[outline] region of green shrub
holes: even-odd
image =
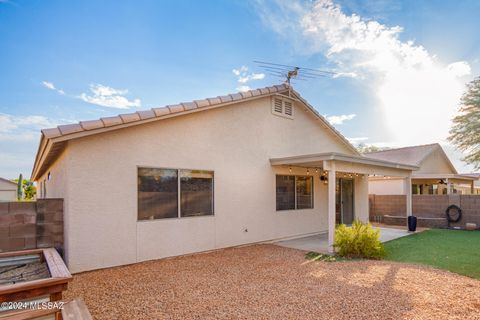
[[[380,235],[380,230],[374,230],[370,224],[365,224],[355,219],[351,227],[341,224],[336,227],[334,246],[339,256],[354,258],[366,258],[381,259],[385,254],[385,250],[383,245],[379,239]]]

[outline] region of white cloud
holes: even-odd
[[[344,123],[346,121],[351,120],[356,117],[356,114],[349,114],[347,115],[339,115],[325,116],[328,121],[333,125],[340,125]]]
[[[459,62],[452,63],[447,66],[448,71],[453,75],[457,77],[461,77],[466,76],[471,74],[471,68],[469,64],[467,62],[463,61],[459,61]]]
[[[232,72],[237,78],[237,82],[240,84],[244,84],[239,88],[244,88],[249,87],[245,85],[245,84],[253,80],[261,80],[265,78],[265,74],[263,73],[257,73],[249,72],[249,68],[245,66],[241,66],[241,67],[237,69],[233,69]],[[241,91],[243,91],[239,90],[237,87],[237,90]]]
[[[355,144],[361,143],[361,142],[369,140],[369,138],[367,137],[347,137],[347,139],[350,143]]]
[[[130,100],[124,95],[128,94],[128,90],[124,89],[116,89],[106,86],[99,84],[90,84],[90,90],[94,95],[90,95],[83,93],[78,97],[85,102],[101,106],[106,107],[122,109],[127,109],[131,107],[141,107],[141,100],[139,99]]]
[[[40,115],[31,115],[25,116],[2,113],[0,113],[0,176],[15,178],[21,172],[26,176],[30,173],[40,137],[40,129],[51,127],[61,124],[72,122],[72,120],[60,119],[53,119]]]
[[[38,115],[22,116],[0,113],[0,142],[5,141],[15,142],[30,141],[34,141],[36,142],[39,137],[41,129],[46,128],[53,127],[60,124],[69,122],[66,120],[53,120],[46,117]]]
[[[33,129],[37,129],[54,126],[53,122],[46,117],[42,116],[35,115],[29,116],[15,116],[13,115],[0,113],[0,133],[7,133],[17,129],[26,129],[24,128]]]
[[[240,76],[240,74],[245,73],[249,70],[248,69],[246,66],[242,66],[238,69],[233,69],[232,71],[236,76]]]
[[[242,85],[236,88],[236,90],[240,92],[245,92],[251,90],[251,88],[247,85]]]
[[[54,84],[51,82],[45,81],[41,81],[42,85],[48,89],[55,91],[60,94],[63,95],[65,95],[65,92],[61,89],[56,88]]]
[[[288,38],[301,53],[325,55],[329,62],[337,65],[339,72],[355,75],[358,81],[364,81],[377,104],[376,108],[380,110],[378,118],[371,121],[382,121],[391,138],[390,143],[406,145],[443,141],[447,137],[451,119],[457,111],[459,99],[464,89],[465,76],[470,74],[470,65],[465,60],[451,63],[442,63],[437,57],[422,46],[410,41],[401,40],[400,36],[403,30],[401,26],[388,26],[373,20],[369,20],[355,14],[349,15],[343,12],[341,7],[330,0],[321,0],[313,3],[296,1],[278,2],[276,9],[267,8],[260,3],[259,12],[264,22],[275,31]]]
[[[337,73],[333,74],[333,78],[340,78],[344,77],[349,78],[357,78],[358,76],[358,74],[354,72],[335,72]]]

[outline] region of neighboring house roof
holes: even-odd
[[[475,177],[477,178],[480,178],[480,173],[465,173],[461,175]]]
[[[365,153],[364,155],[368,157],[375,158],[381,160],[402,163],[420,167],[423,161],[431,154],[438,149],[442,153],[449,166],[454,174],[459,174],[455,168],[448,157],[445,153],[441,146],[437,143],[423,145],[413,146],[400,148],[383,150],[381,151]]]
[[[471,177],[476,179],[474,183],[475,183],[475,188],[480,188],[480,173],[465,173],[461,175]]]
[[[17,186],[17,183],[13,181],[0,177],[0,181],[12,184],[12,185]]]
[[[286,84],[282,84],[243,92],[188,102],[126,114],[89,121],[84,121],[74,124],[61,125],[55,128],[45,129],[41,131],[42,133],[32,173],[31,180],[37,180],[48,168],[52,164],[65,148],[67,141],[73,139],[151,122],[173,117],[225,106],[269,96],[277,94],[288,94],[289,97],[302,102],[316,119],[319,120],[321,125],[329,130],[356,155],[360,155],[354,146],[290,86]]]
[[[18,184],[10,180],[3,178],[0,177],[0,191],[9,191],[16,190]]]

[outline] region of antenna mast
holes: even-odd
[[[322,77],[328,77],[333,76],[337,73],[334,72],[302,67],[286,65],[281,64],[262,61],[255,60],[254,63],[258,64],[258,66],[271,75],[284,79],[284,83],[290,85],[292,80],[297,80],[306,81],[312,79],[316,79]]]

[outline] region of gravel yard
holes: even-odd
[[[314,262],[305,260],[303,251],[270,245],[256,245],[246,247],[227,249],[210,253],[154,261],[84,273],[75,275],[64,298],[82,297],[95,319],[353,319],[480,319],[480,281],[439,270],[399,263],[380,261]]]

